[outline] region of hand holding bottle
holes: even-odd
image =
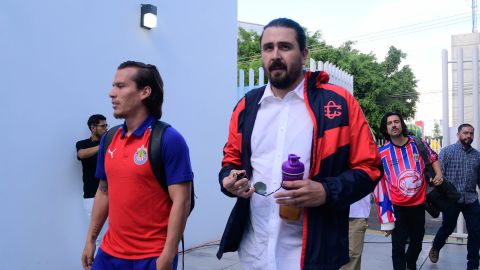
[[[306,180],[301,180],[284,182],[283,186],[289,190],[287,190],[274,194],[277,203],[283,205],[289,205],[299,207],[314,207],[319,206],[325,204],[327,196],[325,189],[322,183],[308,179],[304,179]]]

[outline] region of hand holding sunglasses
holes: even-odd
[[[232,194],[238,197],[248,198],[254,193],[254,188],[251,186],[244,170],[232,170],[229,175],[223,179],[222,184],[225,189]]]

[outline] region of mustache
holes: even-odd
[[[284,64],[279,60],[274,60],[270,66],[269,66],[268,70],[271,71],[273,70],[271,69],[276,69],[281,68],[286,69],[286,65]]]

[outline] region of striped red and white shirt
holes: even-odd
[[[426,196],[426,182],[424,178],[425,165],[424,161],[419,152],[413,137],[409,136],[406,144],[402,146],[398,146],[388,142],[378,149],[380,154],[384,170],[384,176],[373,192],[377,206],[377,211],[379,218],[381,224],[391,223],[395,221],[392,205],[407,206],[414,206],[424,203]],[[426,142],[422,140],[428,152],[431,164],[438,159],[438,155],[432,150]]]

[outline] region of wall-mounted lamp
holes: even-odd
[[[147,28],[148,29],[155,28],[157,25],[157,7],[153,5],[149,4],[142,4],[141,7],[141,27]]]

